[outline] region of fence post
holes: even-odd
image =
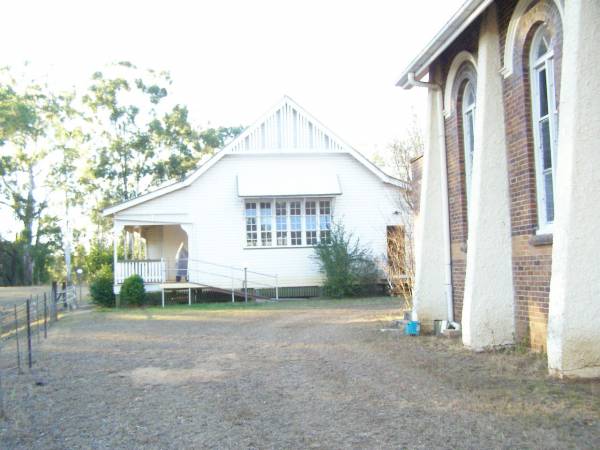
[[[275,292],[276,300],[279,300],[279,296],[278,275],[275,275]]]
[[[51,301],[51,321],[57,321],[58,317],[57,308],[58,299],[58,295],[57,282],[53,280],[52,284]]]
[[[37,337],[37,343],[40,344],[40,330],[39,309],[39,294],[36,295],[35,308],[35,313],[36,313],[35,318]]]
[[[66,282],[62,282],[61,284],[61,288],[63,295],[63,307],[65,311],[69,306],[67,300],[67,284]]]
[[[44,302],[44,339],[47,339],[47,297],[45,291],[43,296]]]
[[[28,349],[28,366],[30,370],[32,367],[32,355],[31,332],[31,315],[30,310],[31,296],[30,299],[27,299],[26,304],[27,333]]]
[[[21,368],[20,347],[19,338],[18,317],[17,306],[15,303],[14,308],[15,329],[16,345],[17,353],[17,357],[18,373],[20,374],[22,373]]]
[[[247,288],[248,290],[247,279],[247,269],[248,268],[244,267],[244,295],[245,301],[247,304],[248,298],[248,293]]]

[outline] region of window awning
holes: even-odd
[[[284,197],[301,196],[305,197],[316,196],[329,196],[340,195],[342,193],[337,175],[333,174],[294,174],[278,175],[268,174],[238,174],[237,179],[238,195],[241,197]]]

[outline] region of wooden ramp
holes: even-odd
[[[191,289],[201,289],[226,294],[230,294],[234,297],[239,297],[257,300],[272,300],[272,298],[257,294],[253,291],[247,290],[249,291],[230,289],[226,289],[208,285],[189,282],[174,282],[170,283],[163,283],[160,285],[161,289],[161,299],[162,307],[165,307],[165,290],[181,290],[188,289],[188,302],[191,306]]]

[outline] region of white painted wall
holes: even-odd
[[[293,248],[245,248],[245,232],[244,199],[237,195],[236,174],[266,176],[270,173],[285,173],[304,174],[310,182],[311,175],[333,173],[338,175],[343,195],[335,197],[333,205],[334,220],[342,221],[348,230],[360,238],[361,243],[371,249],[374,255],[384,255],[387,251],[386,225],[399,225],[401,215],[392,214],[399,209],[400,194],[397,187],[385,183],[348,153],[312,154],[268,153],[263,155],[238,153],[227,155],[200,177],[190,186],[135,206],[116,214],[115,220],[134,220],[148,224],[154,221],[165,223],[180,220],[194,224],[189,239],[190,259],[202,260],[220,264],[246,267],[255,271],[279,275],[279,286],[308,286],[322,284],[322,279],[311,247]],[[231,288],[231,279],[199,274],[198,282]],[[196,269],[214,272],[218,270],[197,264]],[[251,275],[249,285],[253,287],[253,281],[265,281]],[[222,268],[219,273],[228,273]]]

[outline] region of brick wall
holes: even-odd
[[[546,347],[548,307],[552,257],[552,247],[551,240],[543,241],[534,237],[538,226],[533,129],[531,118],[531,102],[528,58],[531,40],[536,29],[542,21],[546,22],[554,35],[557,44],[554,49],[556,86],[560,86],[560,65],[562,58],[562,31],[559,13],[551,1],[541,1],[531,6],[520,21],[514,48],[513,74],[503,80],[505,119],[507,139],[508,173],[510,198],[515,302],[515,313],[517,329],[517,340],[527,343],[534,349],[544,351]],[[501,48],[503,53],[508,26],[517,0],[499,1],[498,20]]]
[[[520,21],[515,51],[514,73],[503,81],[509,188],[510,197],[515,303],[515,315],[517,326],[517,341],[529,343],[533,349],[544,350],[546,345],[546,330],[551,269],[552,240],[536,239],[537,219],[535,169],[527,56],[529,52],[529,43],[536,28],[541,21],[545,21],[556,38],[557,44],[554,49],[556,85],[560,86],[560,72],[562,32],[559,14],[551,0],[541,0],[531,6]],[[457,320],[461,319],[466,264],[467,216],[462,122],[459,97],[453,114],[445,119],[448,180],[453,289],[455,316]],[[476,59],[480,21],[475,21],[462,34],[432,65],[431,73],[442,74],[436,81],[444,87],[450,66],[454,58],[460,51],[468,50]],[[503,55],[508,25],[518,0],[497,0],[500,48]]]
[[[468,224],[467,219],[467,210],[465,164],[465,157],[463,143],[463,129],[461,109],[461,99],[458,95],[454,100],[455,104],[453,113],[445,119],[445,135],[447,155],[447,166],[451,252],[452,276],[452,291],[455,320],[461,321],[464,293],[464,285],[466,265],[466,248]],[[456,55],[464,50],[469,51],[476,59],[480,22],[476,19],[465,31],[440,57],[436,62],[437,73],[441,73],[441,78],[437,81],[444,89],[450,66]],[[461,93],[461,88],[453,90]],[[466,80],[459,84],[464,85]]]

